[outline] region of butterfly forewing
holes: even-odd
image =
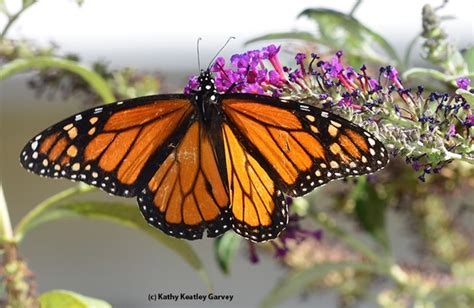
[[[389,160],[384,146],[369,133],[348,121],[338,116],[309,105],[289,101],[283,102],[276,98],[239,94],[234,94],[228,96],[223,102],[223,107],[229,124],[242,134],[243,143],[246,150],[255,153],[256,157],[265,160],[270,167],[269,173],[276,182],[280,183],[286,193],[293,196],[298,196],[306,194],[316,187],[335,179],[371,173],[383,167]]]
[[[151,166],[160,163],[160,157],[169,152],[169,144],[178,137],[177,133],[182,125],[189,121],[192,110],[192,106],[188,98],[183,95],[174,96],[152,96],[115,103],[94,108],[71,117],[45,130],[30,141],[24,148],[20,159],[23,166],[27,169],[43,176],[79,180],[98,187],[112,194],[126,196],[134,196],[143,181],[147,180],[154,174],[149,172]]]

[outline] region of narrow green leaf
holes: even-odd
[[[468,67],[468,71],[471,73],[474,73],[474,46],[471,46],[471,47],[464,51],[463,54],[464,59]]]
[[[79,184],[55,194],[49,197],[38,204],[24,216],[22,218],[15,227],[14,232],[15,241],[19,243],[23,240],[24,234],[31,228],[38,224],[37,220],[41,221],[40,216],[45,212],[51,208],[55,207],[65,200],[71,197],[90,192],[97,189],[96,187],[83,183],[79,183]]]
[[[245,44],[249,44],[262,41],[277,40],[300,40],[314,42],[317,38],[312,34],[308,32],[282,32],[280,33],[274,33],[261,36],[252,39],[246,42]]]
[[[44,56],[34,57],[14,60],[6,64],[0,68],[0,81],[8,77],[23,71],[26,71],[31,69],[58,68],[67,70],[79,75],[101,96],[102,100],[106,103],[115,101],[115,98],[106,81],[97,73],[73,61],[59,58]]]
[[[39,296],[39,300],[41,308],[55,308],[59,307],[78,308],[111,308],[112,306],[108,303],[102,300],[90,297],[85,296],[71,291],[63,290],[53,290],[44,293]]]
[[[437,70],[424,68],[415,67],[410,69],[409,69],[402,74],[402,78],[403,80],[407,80],[413,78],[433,78],[439,80],[443,82],[447,82],[451,81],[454,82],[454,80],[452,76],[445,74]]]
[[[237,234],[231,231],[229,231],[220,237],[215,240],[214,245],[214,250],[216,259],[221,270],[226,274],[230,274],[230,264],[232,260],[240,245],[242,238]]]
[[[165,246],[183,258],[190,266],[196,270],[201,278],[211,290],[212,287],[208,275],[201,261],[190,245],[186,241],[171,237],[156,229],[148,225],[144,219],[136,206],[120,203],[88,201],[68,201],[56,207],[49,209],[29,222],[28,225],[23,227],[23,234],[44,223],[66,218],[81,217],[110,221],[146,232],[146,233],[159,241]]]
[[[379,196],[373,185],[369,184],[366,177],[359,177],[358,182],[352,193],[352,197],[355,203],[355,215],[360,225],[365,230],[375,239],[388,248],[388,241],[385,226],[385,215],[386,203],[384,199]]]
[[[360,271],[372,272],[376,271],[375,267],[369,265],[369,264],[347,261],[348,262],[327,263],[317,264],[305,270],[291,272],[282,278],[272,290],[265,296],[260,304],[261,307],[274,307],[278,304],[292,297],[296,296],[306,290],[312,285],[323,279],[328,274],[332,272],[337,272],[349,268]]]
[[[317,24],[322,39],[330,46],[335,49],[343,49],[349,53],[357,51],[359,55],[364,56],[365,55],[373,60],[383,61],[376,50],[370,46],[374,43],[384,50],[388,56],[385,62],[394,62],[395,65],[400,65],[401,62],[394,48],[378,33],[365,26],[352,16],[344,14],[340,12],[329,9],[306,9],[297,17],[306,17],[311,19]]]
[[[416,44],[420,38],[421,37],[421,33],[418,33],[413,37],[405,51],[404,61],[403,63],[405,67],[409,67],[410,66],[411,54]]]

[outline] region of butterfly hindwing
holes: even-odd
[[[215,237],[220,235],[231,228],[228,192],[220,171],[213,140],[204,130],[200,123],[196,121],[190,125],[182,139],[156,172],[146,187],[138,196],[139,207],[147,222],[160,229],[170,235],[182,238],[191,239],[201,238],[203,233],[206,228],[209,237]]]
[[[271,178],[266,170],[269,169],[263,164],[266,162],[259,161],[249,152],[242,146],[239,134],[232,130],[229,125],[223,124],[223,133],[226,161],[227,174],[233,222],[233,229],[242,236],[254,241],[259,242],[276,238],[280,232],[284,229],[288,222],[288,211],[284,196],[281,190]]]
[[[24,148],[20,159],[22,164],[26,169],[43,176],[79,180],[98,187],[112,194],[124,196],[134,196],[141,182],[150,178],[153,174],[153,169],[160,157],[169,152],[168,146],[177,136],[176,131],[190,118],[192,106],[187,96],[181,95],[157,95],[124,101],[93,108],[71,117],[45,130],[30,141]]]
[[[227,122],[243,135],[245,148],[259,153],[272,169],[269,173],[275,181],[279,182],[285,193],[294,196],[301,196],[332,180],[345,177],[371,173],[383,167],[389,160],[384,146],[369,133],[348,121],[338,116],[309,105],[288,101],[284,102],[276,98],[267,97],[245,94],[233,94],[226,97],[223,101],[223,108],[227,118]]]

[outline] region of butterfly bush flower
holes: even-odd
[[[392,154],[400,156],[418,172],[422,172],[419,180],[424,180],[426,174],[436,173],[445,165],[456,159],[474,163],[474,117],[472,107],[462,95],[442,93],[426,93],[421,85],[415,89],[404,87],[396,68],[389,66],[383,67],[374,73],[364,65],[358,69],[345,65],[343,51],[338,51],[332,58],[325,60],[314,54],[296,53],[293,67],[283,66],[279,56],[280,46],[270,45],[259,50],[253,50],[232,56],[229,64],[221,57],[216,60],[211,69],[214,73],[218,91],[225,93],[252,93],[299,101],[329,110],[363,127],[372,133],[385,144]],[[469,78],[459,78],[456,83],[458,88],[472,92]],[[191,79],[185,91],[192,91],[196,89],[195,79]]]
[[[467,116],[464,124],[467,128],[470,128],[474,126],[474,115],[471,114]]]
[[[457,86],[462,89],[467,90],[470,84],[471,80],[468,78],[463,77],[456,80]]]
[[[286,228],[279,236],[277,240],[270,242],[274,249],[274,255],[276,259],[281,259],[287,256],[290,251],[289,247],[290,243],[300,244],[304,241],[308,239],[314,239],[318,241],[322,239],[323,234],[321,229],[311,230],[306,229],[301,226],[302,217],[295,214],[291,214],[289,218],[288,224]],[[256,251],[255,244],[249,241],[249,258],[251,263],[258,263],[259,259]],[[291,209],[293,202],[293,198],[289,196],[286,197],[286,202]]]

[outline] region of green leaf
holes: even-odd
[[[201,261],[193,249],[185,240],[181,240],[167,235],[160,231],[148,225],[136,206],[120,203],[88,201],[68,201],[56,207],[47,210],[38,216],[28,222],[28,225],[24,226],[22,230],[23,234],[44,223],[67,218],[82,217],[110,221],[145,232],[149,235],[158,240],[162,244],[180,256],[193,268],[197,271],[200,277],[211,290],[212,287],[208,275]]]
[[[367,59],[377,62],[386,63],[391,63],[395,65],[402,65],[395,50],[381,35],[365,26],[352,16],[344,14],[340,12],[328,9],[306,9],[298,17],[303,16],[312,19],[318,26],[321,41],[334,49],[342,49],[347,53],[351,53],[361,57]],[[374,44],[383,49],[387,56],[383,57],[372,47]]]
[[[220,237],[216,239],[214,243],[214,247],[215,257],[221,270],[226,274],[230,274],[230,264],[232,260],[240,245],[242,238],[237,234],[231,231],[225,233]]]
[[[455,81],[451,75],[448,75],[434,69],[431,69],[415,67],[407,70],[401,76],[403,80],[406,80],[414,78],[433,78],[445,83],[450,82],[454,83],[455,85]]]
[[[108,303],[102,300],[90,297],[85,296],[71,291],[63,290],[53,290],[44,293],[39,296],[39,300],[41,308],[55,308],[59,307],[78,308],[111,308],[112,306]]]
[[[35,0],[23,0],[22,2],[22,6],[24,7],[28,7],[30,6],[35,2],[37,1]]]
[[[385,226],[385,217],[386,201],[378,194],[373,185],[369,184],[366,177],[359,177],[358,182],[352,193],[352,197],[355,203],[355,215],[362,228],[372,235],[372,237],[378,241],[386,247],[388,247],[388,241]]]
[[[278,40],[300,40],[314,42],[316,41],[316,37],[312,34],[308,32],[280,32],[282,33],[277,33],[269,34],[257,37],[246,42],[245,44],[249,44],[261,41]]]
[[[0,13],[4,14],[6,18],[7,16],[8,18],[8,12],[5,5],[5,1],[4,0],[0,0]]]
[[[405,67],[409,67],[410,66],[410,62],[411,54],[416,44],[420,38],[421,37],[421,33],[418,33],[417,35],[413,37],[406,49],[403,63]]]
[[[104,103],[115,101],[115,98],[107,83],[100,75],[76,62],[69,60],[46,56],[34,57],[14,60],[6,64],[0,68],[0,81],[8,77],[23,71],[34,69],[57,68],[68,70],[82,77],[101,97]]]
[[[460,95],[471,105],[473,105],[474,103],[474,94],[469,92],[469,91],[462,89],[457,89],[455,93],[458,95]]]
[[[464,51],[463,54],[464,59],[468,67],[468,71],[471,73],[474,73],[474,46],[471,46],[471,47]]]
[[[260,304],[263,307],[274,307],[278,304],[287,299],[296,296],[306,290],[314,284],[322,280],[329,273],[342,271],[347,268],[351,268],[359,271],[374,272],[376,271],[375,267],[368,264],[348,261],[347,262],[327,263],[317,264],[307,269],[291,272],[282,278],[272,290],[265,296]]]

